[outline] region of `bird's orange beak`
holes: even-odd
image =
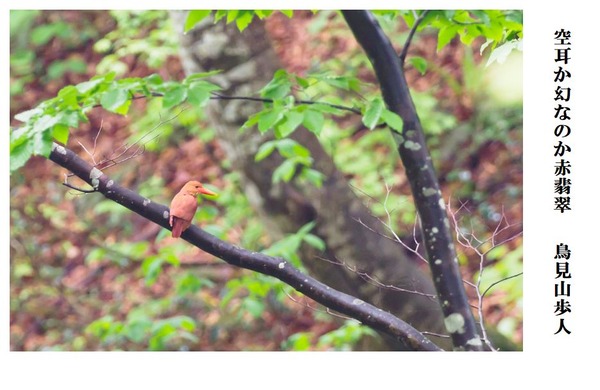
[[[217,196],[218,194],[211,191],[203,187],[199,189],[199,192],[202,194],[213,196]]]

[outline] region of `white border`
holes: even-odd
[[[0,244],[6,255],[2,264],[1,334],[2,356],[0,386],[5,389],[8,383],[21,388],[165,388],[217,386],[221,388],[274,388],[325,387],[368,388],[417,386],[427,389],[442,386],[447,388],[474,387],[497,389],[534,383],[537,388],[552,389],[566,388],[582,379],[597,383],[597,375],[590,368],[597,365],[597,358],[587,357],[597,350],[597,295],[592,292],[599,274],[597,224],[599,220],[597,187],[598,161],[597,97],[597,24],[591,3],[573,0],[568,2],[474,1],[405,1],[335,2],[321,1],[252,2],[252,8],[301,9],[403,8],[524,9],[525,103],[524,144],[525,149],[524,220],[524,301],[525,351],[521,353],[419,353],[13,353],[8,353],[9,343],[8,270],[9,242],[5,233]],[[552,112],[552,32],[560,28],[570,29],[573,34],[573,100],[574,134],[569,140],[573,149],[573,211],[563,216],[551,211],[553,199]],[[567,337],[552,336],[552,329],[556,321],[551,308],[553,304],[554,246],[558,242],[567,242],[573,250],[571,269],[573,275],[573,314],[567,318],[574,333]],[[23,0],[11,6],[20,9],[56,9],[123,8],[124,2],[104,1],[100,4],[69,1],[42,2]],[[4,100],[8,95],[8,5],[3,1],[1,14],[5,46],[2,64]],[[160,1],[149,0],[138,4],[144,8],[202,8],[204,2]],[[8,173],[8,132],[5,127],[1,161]],[[220,8],[249,8],[246,1],[220,1]],[[3,175],[2,199],[8,209],[8,175]],[[4,123],[8,124],[8,101],[2,107]],[[139,8],[134,4],[127,4],[127,8]]]

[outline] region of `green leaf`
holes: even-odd
[[[214,19],[216,23],[218,21],[227,15],[229,11],[221,9],[215,12]]]
[[[174,266],[178,266],[180,265],[180,261],[177,255],[171,251],[161,251],[160,253],[164,260],[165,261],[170,264]]]
[[[297,234],[292,234],[273,244],[267,249],[262,251],[263,253],[273,257],[282,257],[285,259],[290,261],[296,265],[299,265],[299,259],[295,252],[300,248],[301,241],[301,237]]]
[[[303,157],[310,157],[310,151],[306,148],[294,140],[287,138],[276,141],[276,146],[279,152],[282,156],[286,158]]]
[[[23,278],[24,277],[31,276],[34,274],[34,270],[30,263],[15,263],[14,266],[13,270],[14,274],[14,277],[19,280]]]
[[[226,285],[226,292],[222,295],[221,300],[219,305],[221,309],[226,308],[229,303],[243,288],[239,279],[230,279]]]
[[[245,299],[244,298],[243,305],[244,309],[250,313],[254,318],[259,318],[261,317],[263,312],[264,312],[264,303],[260,300],[253,298],[249,297]]]
[[[293,133],[298,126],[302,123],[304,118],[304,114],[300,112],[293,110],[295,111],[289,111],[284,114],[285,120],[281,122],[278,126],[279,134],[281,138],[286,137]]]
[[[11,174],[18,169],[25,165],[25,164],[31,157],[33,153],[33,147],[31,142],[26,140],[13,148],[11,146],[10,157],[10,172]]]
[[[63,88],[58,92],[57,96],[59,99],[61,108],[70,108],[77,109],[79,108],[78,101],[78,96],[79,94],[75,86],[70,85]]]
[[[69,110],[60,112],[56,115],[57,119],[57,123],[70,127],[75,128],[79,125],[79,123],[85,116],[82,117],[81,111],[75,111]]]
[[[44,111],[38,107],[33,109],[22,112],[15,115],[14,118],[22,122],[26,122],[30,120],[31,118],[40,114]]]
[[[127,90],[123,89],[113,89],[104,93],[101,97],[100,102],[103,108],[111,112],[117,113],[129,100],[129,94]]]
[[[52,133],[51,129],[46,129],[43,131],[34,133],[33,138],[33,154],[48,157],[52,149],[53,140]]]
[[[303,88],[307,88],[310,86],[310,82],[305,78],[295,75],[294,78],[295,79],[297,84],[301,86]]]
[[[86,327],[85,332],[90,333],[95,336],[103,340],[110,336],[115,334],[121,327],[119,323],[114,321],[114,317],[107,315],[91,323]]]
[[[327,104],[317,104],[319,111],[322,113],[340,116],[346,115],[346,112],[338,108],[332,107],[331,105]]]
[[[77,84],[75,87],[77,91],[81,94],[86,94],[86,93],[91,91],[98,86],[104,82],[104,78],[96,78],[91,80]]]
[[[427,67],[428,65],[427,60],[422,57],[416,56],[412,57],[409,60],[411,64],[422,76],[426,73]]]
[[[188,13],[184,26],[184,32],[186,33],[196,26],[197,24],[211,14],[211,10],[193,10]]]
[[[252,114],[245,123],[241,126],[240,131],[242,131],[248,128],[250,128],[258,123],[262,115],[262,112],[258,112],[260,113]]]
[[[461,12],[460,11],[454,10],[444,10],[443,12],[446,18],[450,20],[454,17],[457,12]]]
[[[188,90],[188,99],[189,103],[193,105],[198,107],[202,107],[210,98],[210,93],[204,86],[199,83],[193,83]]]
[[[292,159],[288,159],[283,162],[279,167],[277,167],[273,173],[272,178],[273,183],[278,183],[282,181],[287,182],[291,180],[294,175],[296,171],[296,162]]]
[[[290,348],[294,351],[305,351],[309,349],[311,345],[310,340],[310,333],[305,332],[302,332],[291,335],[286,341],[282,343],[285,348]]]
[[[80,59],[69,59],[67,60],[58,60],[53,62],[47,67],[46,72],[46,76],[51,80],[55,80],[61,78],[65,73],[69,72],[78,74],[82,74],[86,72],[87,68],[87,63]]]
[[[350,90],[355,92],[360,93],[361,91],[361,81],[357,78],[353,77],[348,79],[348,86]]]
[[[193,294],[197,292],[205,286],[209,288],[215,285],[210,279],[200,278],[192,273],[191,271],[184,275],[177,281],[176,290],[178,295]]]
[[[316,223],[315,221],[310,221],[312,222],[307,223],[300,228],[296,234],[301,237],[306,235],[307,234],[315,227]]]
[[[324,251],[326,247],[325,243],[322,239],[315,235],[311,234],[308,234],[304,236],[303,240],[309,245],[319,250],[320,251]]]
[[[254,10],[255,14],[261,19],[263,19],[266,17],[270,16],[273,12],[272,10]]]
[[[302,177],[315,186],[315,187],[320,188],[325,177],[326,176],[322,173],[316,170],[309,168],[304,168],[301,173],[301,177]]]
[[[196,214],[196,219],[202,221],[209,221],[213,220],[219,215],[219,211],[216,207],[210,206],[204,206],[203,204],[203,206],[199,208],[197,213]]]
[[[503,23],[492,23],[489,27],[484,30],[485,34],[484,34],[486,38],[494,40],[496,44],[501,42],[505,33],[505,29]]]
[[[480,36],[480,31],[479,26],[469,25],[464,30],[465,32],[460,34],[460,39],[462,43],[466,46],[470,46],[473,41]]]
[[[276,145],[276,141],[268,141],[261,145],[258,150],[255,156],[255,161],[261,161],[268,157],[275,149]]]
[[[148,333],[151,328],[152,322],[150,319],[136,319],[128,323],[125,331],[126,337],[135,343],[141,343],[146,337]]]
[[[460,27],[455,25],[448,25],[441,27],[438,33],[438,39],[437,50],[438,52],[450,42],[456,35]]]
[[[72,35],[72,30],[70,25],[64,22],[60,21],[55,23],[45,24],[41,25],[33,29],[31,33],[31,40],[34,45],[39,46],[46,45],[52,38],[57,37],[63,38],[68,37]]]
[[[144,260],[141,267],[143,272],[145,276],[145,281],[147,285],[152,285],[156,280],[162,271],[162,267],[163,261],[160,257],[156,256],[152,256]]]
[[[270,129],[284,117],[284,108],[274,108],[263,112],[260,116],[258,120],[258,128],[261,133],[263,133]]]
[[[252,12],[246,11],[241,11],[243,12],[241,15],[237,17],[236,22],[238,29],[241,32],[246,29],[248,25],[252,22],[254,15]]]
[[[324,121],[324,117],[322,113],[318,111],[311,109],[305,110],[304,116],[303,123],[302,121],[303,126],[313,133],[318,136],[323,128]]]
[[[227,232],[227,230],[222,226],[212,224],[210,225],[204,225],[203,227],[204,231],[214,236],[223,240],[227,238],[225,236]]]
[[[384,109],[381,114],[381,118],[383,119],[386,124],[394,130],[401,133],[403,129],[403,121],[401,117],[397,114],[387,109]]]
[[[327,77],[323,79],[324,81],[333,86],[340,89],[349,90],[350,88],[350,82],[348,77],[344,76],[337,76],[335,77]]]
[[[86,256],[84,261],[86,265],[89,265],[100,262],[100,261],[104,260],[105,256],[106,256],[107,252],[105,249],[101,248],[93,248]]]
[[[177,318],[179,323],[179,327],[187,331],[191,332],[195,331],[196,327],[196,324],[194,320],[189,317],[185,316],[178,316]]]
[[[63,144],[64,145],[67,143],[69,135],[69,127],[63,124],[56,124],[52,129],[52,137],[57,141]]]
[[[493,50],[485,66],[488,66],[497,61],[500,64],[504,63],[513,50],[517,50],[522,51],[522,40],[514,40],[505,43],[499,46]]]
[[[48,115],[43,115],[43,116],[37,119],[34,123],[32,131],[35,135],[36,134],[40,133],[52,127],[58,122],[58,118],[56,116]]]
[[[291,87],[291,83],[289,80],[287,72],[284,69],[280,69],[275,72],[272,80],[264,87],[260,91],[261,97],[271,99],[281,99],[289,94]]]
[[[363,124],[368,128],[372,130],[378,123],[382,113],[384,109],[384,105],[383,100],[379,97],[377,97],[368,105],[362,118]]]
[[[183,102],[187,98],[188,92],[188,88],[182,85],[175,85],[170,88],[164,93],[163,102],[163,108],[168,109],[173,107]]]
[[[416,19],[415,18],[415,14],[414,16],[413,12],[405,12],[401,14],[402,17],[409,28],[412,28]]]
[[[96,52],[104,54],[109,52],[113,45],[112,41],[111,40],[106,38],[102,38],[94,43],[93,47]]]
[[[194,86],[196,88],[201,88],[209,92],[211,92],[222,89],[221,88],[221,87],[203,79],[190,76],[190,77],[185,80],[183,84],[188,84],[188,82],[190,86]],[[201,74],[196,74],[199,75]]]
[[[163,80],[161,76],[157,74],[153,74],[144,78],[143,80],[145,80],[147,84],[149,84],[155,86],[161,85],[163,84]]]
[[[150,340],[149,345],[152,350],[159,350],[164,349],[164,345],[165,341],[169,340],[177,330],[175,326],[168,320],[159,321],[153,324],[151,331],[153,335]]]
[[[115,113],[122,115],[126,115],[128,112],[131,105],[132,101],[131,99],[127,100],[126,100],[124,104],[119,107],[115,110]]]
[[[292,18],[293,16],[293,10],[281,10],[279,11],[288,17],[288,18]]]
[[[10,136],[10,148],[11,152],[16,147],[30,140],[31,130],[30,126],[27,125],[22,127],[18,128],[11,129]]]
[[[195,73],[188,76],[184,79],[184,83],[189,83],[197,80],[202,79],[218,74],[222,73],[222,70],[219,69],[211,71]],[[213,84],[210,85],[214,85],[215,89],[213,90],[219,89],[221,88]],[[211,84],[205,81],[203,81],[209,84]]]
[[[237,10],[228,10],[227,13],[226,23],[228,24],[235,20],[237,18],[238,14],[241,11]]]

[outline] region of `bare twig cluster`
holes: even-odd
[[[520,276],[522,272],[501,279],[493,283],[482,291],[482,283],[485,267],[488,262],[487,255],[494,249],[513,240],[522,235],[522,230],[514,233],[515,228],[519,225],[508,221],[503,210],[499,221],[487,239],[479,239],[473,227],[469,230],[465,229],[459,221],[459,215],[462,211],[467,210],[465,203],[461,203],[458,209],[452,210],[451,198],[448,203],[447,210],[451,220],[458,245],[467,251],[471,251],[477,256],[479,269],[474,283],[463,279],[463,283],[474,289],[478,304],[470,306],[478,313],[478,323],[480,327],[483,341],[490,350],[495,350],[487,335],[484,325],[484,298],[491,289],[504,281]],[[428,261],[419,250],[421,243],[417,233],[419,229],[419,219],[417,214],[412,229],[412,238],[401,238],[396,232],[394,210],[389,206],[390,195],[393,188],[385,182],[386,194],[382,201],[355,187],[355,189],[383,207],[386,219],[376,218],[387,231],[389,235],[381,233],[361,220],[355,220],[362,226],[372,232],[381,235],[398,244],[423,262],[428,263]],[[423,295],[436,299],[435,295],[425,294],[418,291],[401,288],[391,284],[384,284],[367,273],[338,260],[334,261],[322,259],[331,263],[340,265],[360,276],[364,280],[381,288]]]
[[[356,266],[353,266],[343,261],[335,260],[335,261],[321,257],[317,257],[321,260],[328,262],[332,264],[341,266],[354,273],[360,277],[367,282],[377,287],[394,291],[408,293],[424,296],[431,299],[437,299],[436,295],[432,294],[425,293],[414,289],[408,289],[400,287],[396,285],[390,284],[386,284],[382,282],[378,279],[374,277],[367,272],[359,270]],[[369,227],[361,222],[362,225],[370,229]]]
[[[176,119],[186,109],[183,108],[173,116],[161,121],[131,144],[125,143],[114,150],[110,156],[105,156],[98,161],[96,154],[97,143],[103,129],[103,120],[94,138],[90,150],[80,141],[76,139],[77,142],[89,157],[92,166],[100,170],[105,170],[112,167],[144,154],[147,144],[158,138],[162,133],[159,129],[164,125]],[[72,173],[66,173],[64,180],[63,185],[67,187],[82,193],[92,193],[97,191],[97,188],[88,189],[84,189],[73,185],[67,180],[75,174]]]
[[[507,219],[503,209],[501,216],[494,230],[487,239],[478,239],[472,227],[470,231],[462,227],[458,220],[458,215],[461,210],[467,208],[463,202],[457,210],[453,210],[449,201],[447,208],[449,214],[453,225],[457,243],[465,249],[474,253],[479,259],[479,267],[475,283],[463,279],[464,283],[473,288],[477,297],[477,303],[476,308],[478,315],[478,320],[483,340],[491,350],[495,350],[487,335],[484,323],[483,305],[485,295],[489,292],[491,288],[502,282],[522,275],[522,272],[510,276],[499,280],[490,285],[483,293],[481,284],[487,260],[487,255],[494,249],[499,246],[507,243],[522,235],[522,229],[516,233],[510,234],[518,224],[511,224]]]

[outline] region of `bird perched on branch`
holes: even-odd
[[[201,183],[197,181],[188,181],[183,187],[178,194],[175,195],[170,205],[170,216],[169,223],[172,228],[172,237],[177,238],[190,226],[198,206],[196,195],[201,194],[216,196],[217,194],[203,187]]]

